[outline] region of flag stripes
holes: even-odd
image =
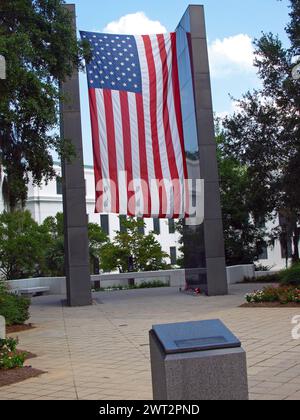
[[[96,207],[97,212],[126,214],[141,217],[179,218],[187,216],[187,198],[188,192],[184,181],[188,179],[185,155],[177,57],[176,34],[127,37],[128,48],[133,46],[137,51],[140,70],[136,68],[135,61],[130,64],[130,60],[122,62],[118,68],[127,68],[128,85],[133,83],[131,74],[141,72],[141,92],[135,84],[136,92],[126,88],[127,83],[117,78],[116,83],[124,82],[124,90],[93,87],[94,80],[89,81],[89,95],[91,115],[97,202]],[[101,59],[105,61],[109,53]],[[103,65],[101,60],[99,74]]]

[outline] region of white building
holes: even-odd
[[[57,163],[54,167],[58,177],[47,184],[43,183],[40,187],[29,185],[28,198],[26,207],[31,213],[34,219],[40,224],[49,216],[54,216],[59,212],[63,212],[63,205],[61,179],[61,168]],[[105,215],[95,214],[95,194],[94,171],[92,166],[85,166],[86,196],[87,213],[89,222],[99,224],[112,240],[115,238],[116,232],[120,230],[120,221],[118,215],[113,214]],[[174,221],[170,221],[165,219],[145,219],[146,228],[145,233],[153,231],[157,234],[157,241],[161,244],[163,251],[167,253],[170,257],[169,263],[175,265],[179,253],[178,249],[180,236],[175,230]]]
[[[59,212],[63,212],[61,177],[61,167],[58,163],[54,167],[58,177],[47,184],[43,183],[40,188],[29,183],[28,195],[28,199],[26,207],[31,213],[34,219],[40,224],[49,216],[54,216]],[[116,232],[120,230],[120,222],[118,216],[114,214],[102,215],[94,213],[95,203],[94,171],[92,166],[85,166],[86,196],[87,211],[89,222],[99,224],[109,236],[112,241],[114,239]],[[164,219],[145,219],[146,227],[145,232],[155,231],[158,234],[157,239],[161,245],[163,250],[170,256],[170,262],[175,265],[177,257],[179,256],[179,243],[180,235],[174,230],[174,222]],[[270,267],[274,270],[285,268],[286,264],[286,255],[285,247],[277,240],[274,246],[266,248],[258,264]],[[0,193],[0,213],[4,208],[2,197]],[[276,226],[269,224],[270,230]],[[288,256],[291,257],[291,245]]]

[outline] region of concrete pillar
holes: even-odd
[[[88,238],[86,204],[86,195],[84,173],[81,118],[80,104],[79,81],[78,71],[74,70],[72,77],[62,84],[61,89],[64,99],[61,104],[61,135],[66,139],[71,140],[76,152],[76,157],[69,163],[66,159],[62,164],[63,186],[63,199],[65,238],[65,262],[67,282],[67,301],[69,306],[86,306],[92,303],[89,259]],[[74,17],[74,30],[76,34],[76,17],[75,5],[69,4],[65,7],[71,12]]]
[[[178,53],[185,138],[185,147],[187,155],[189,178],[193,179],[202,178],[205,184],[204,199],[204,224],[197,226],[184,226],[184,246],[186,277],[187,281],[201,287],[210,295],[223,295],[228,293],[225,262],[225,255],[218,169],[217,160],[210,76],[204,10],[203,6],[192,5],[188,8],[177,29],[179,44],[179,49]]]

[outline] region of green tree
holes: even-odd
[[[137,272],[142,271],[155,271],[167,269],[168,266],[165,260],[168,256],[164,251],[163,253],[161,246],[156,239],[154,233],[144,235],[145,224],[143,220],[131,218],[122,219],[123,231],[117,232],[114,242],[103,247],[102,251],[101,267],[109,271],[112,271],[116,269],[123,273],[129,272],[130,265],[132,265],[132,270]]]
[[[72,156],[73,150],[68,139],[63,139],[56,135],[59,118],[59,103],[60,97],[59,84],[72,74],[74,67],[80,67],[81,57],[86,54],[87,59],[90,53],[87,45],[78,43],[72,28],[72,17],[65,7],[63,0],[0,0],[0,54],[6,58],[7,66],[7,79],[0,82],[0,163],[5,169],[4,191],[10,210],[23,205],[27,197],[27,186],[30,173],[34,183],[39,184],[42,179],[48,180],[56,176],[53,167],[53,149],[61,156],[68,158]]]
[[[266,233],[265,225],[259,217],[257,210],[253,205],[251,190],[251,186],[252,180],[248,170],[247,166],[240,164],[238,160],[226,154],[223,149],[225,138],[218,125],[218,134],[216,140],[218,148],[217,154],[220,179],[220,189],[223,220],[226,262],[227,266],[245,264],[251,264],[257,260],[262,252],[265,245],[269,238]],[[183,221],[176,222],[176,230],[181,235],[179,251],[181,255],[177,261],[177,265],[183,268],[185,263],[184,258]],[[190,241],[192,244],[194,232],[190,234],[189,229],[184,235],[191,235]]]
[[[44,230],[49,233],[51,239],[46,249],[46,261],[45,274],[55,276],[64,276],[65,274],[64,253],[65,255],[64,246],[64,218],[63,213],[57,213],[56,217],[49,217],[44,221],[43,226]],[[110,241],[99,225],[90,223],[88,225],[89,250],[91,265],[94,260],[101,257],[101,248]]]
[[[18,211],[11,213],[4,212],[0,216],[0,269],[1,273],[6,280],[25,278],[38,275],[41,267],[44,263],[45,251],[49,242],[49,238],[46,230],[38,225],[33,219],[29,211]]]
[[[255,220],[259,216],[271,217],[277,214],[283,214],[285,218],[285,231],[292,231],[294,261],[299,261],[299,252],[298,248],[300,231],[298,227],[300,220],[300,148],[300,81],[293,78],[292,73],[295,64],[300,61],[300,0],[290,0],[290,21],[286,29],[290,41],[289,46],[285,47],[278,37],[271,33],[263,34],[261,38],[255,41],[256,51],[255,65],[263,88],[245,94],[242,99],[238,101],[238,111],[232,116],[228,116],[223,123],[225,130],[224,153],[246,167],[251,181],[249,193],[252,197]],[[274,234],[280,236],[279,229],[275,229]]]
[[[45,258],[44,275],[55,276],[61,277],[65,275],[64,253],[64,228],[63,213],[57,213],[56,217],[49,217],[43,222],[43,227],[50,237],[50,240],[45,250]]]
[[[218,161],[220,176],[220,188],[223,219],[226,261],[227,265],[251,264],[259,258],[267,239],[265,225],[264,221],[254,204],[252,198],[251,186],[253,181],[247,165],[242,165],[238,160],[232,157],[228,157],[223,151],[224,137],[222,133],[217,136],[218,152]]]

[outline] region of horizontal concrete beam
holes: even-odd
[[[101,287],[106,288],[117,286],[128,286],[128,279],[135,279],[135,283],[138,285],[143,282],[151,282],[156,280],[164,282],[172,287],[185,287],[185,270],[169,270],[167,271],[148,272],[136,273],[112,274],[97,275],[91,276],[91,287],[94,287],[96,282],[100,282]],[[17,280],[9,281],[8,284],[11,290],[17,290],[35,287],[49,287],[49,294],[54,295],[66,295],[66,277],[43,277],[41,278],[36,278]]]

